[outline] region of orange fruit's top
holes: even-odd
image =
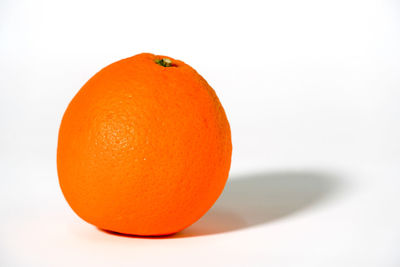
[[[198,220],[213,204],[222,192],[227,179],[230,167],[232,150],[230,128],[224,111],[214,91],[202,77],[191,67],[180,61],[167,57],[144,53],[114,63],[104,68],[90,79],[81,89],[70,103],[64,115],[60,126],[57,152],[58,177],[62,191],[67,201],[74,211],[84,220],[100,228],[121,233],[139,235],[161,235],[174,233],[183,229]]]

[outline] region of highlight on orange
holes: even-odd
[[[71,101],[63,117],[59,132],[57,152],[57,166],[60,186],[67,201],[76,214],[84,220],[102,229],[125,234],[140,235],[166,235],[178,232],[194,223],[209,210],[222,192],[228,177],[231,161],[232,148],[230,127],[224,110],[215,92],[206,81],[193,68],[181,61],[169,57],[143,53],[114,63],[102,69],[85,84]]]

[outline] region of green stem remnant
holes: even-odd
[[[164,67],[171,67],[172,65],[172,61],[170,59],[166,58],[161,58],[163,59],[156,59],[155,62],[160,65]]]

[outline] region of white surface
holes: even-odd
[[[0,266],[221,266],[380,266],[391,267],[400,266],[400,23],[400,5],[398,1],[181,1],[107,1],[3,1],[0,6]],[[227,112],[232,128],[234,148],[231,176],[224,192],[217,204],[201,220],[178,235],[161,239],[130,238],[103,233],[76,217],[64,200],[58,185],[55,160],[58,127],[63,113],[70,99],[90,76],[109,63],[144,51],[168,55],[186,61],[199,71],[216,90]]]

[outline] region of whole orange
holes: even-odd
[[[209,210],[222,192],[229,174],[232,149],[230,128],[225,112],[215,92],[205,80],[192,68],[183,62],[169,57],[143,53],[114,63],[106,67],[93,76],[80,90],[70,103],[63,117],[59,132],[57,154],[57,163],[59,180],[62,191],[71,208],[84,220],[102,229],[126,234],[141,235],[163,235],[175,233],[191,225]]]

